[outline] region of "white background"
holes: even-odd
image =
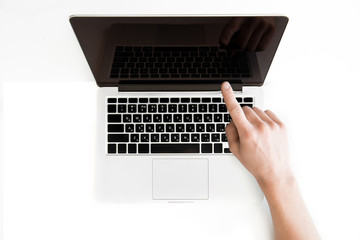
[[[269,212],[265,205],[221,205],[207,206],[192,204],[143,205],[139,204],[115,205],[100,204],[93,200],[93,186],[96,102],[96,85],[68,21],[68,15],[75,14],[265,14],[280,13],[288,16],[290,20],[264,86],[265,106],[278,114],[288,127],[292,165],[311,215],[323,239],[360,239],[360,146],[359,81],[360,5],[355,1],[323,1],[305,0],[296,2],[287,0],[256,1],[252,0],[192,1],[188,0],[178,1],[119,1],[21,0],[1,0],[0,5],[0,75],[2,94],[0,114],[3,118],[3,154],[2,167],[3,207],[1,211],[3,240],[44,239],[272,239],[272,227]]]

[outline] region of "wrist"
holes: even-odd
[[[274,195],[282,194],[292,189],[297,186],[295,176],[290,172],[280,177],[277,176],[269,178],[258,178],[256,179],[265,196],[268,198]]]

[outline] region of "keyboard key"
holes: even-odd
[[[181,134],[181,141],[184,142],[190,142],[190,134]]]
[[[108,105],[107,109],[108,113],[115,113],[116,111],[116,105]]]
[[[169,104],[171,105],[168,105],[168,112],[175,113],[173,112],[177,112],[177,105],[173,104]]]
[[[150,144],[138,144],[138,153],[149,153],[150,148],[149,145]]]
[[[147,106],[143,104],[139,105],[138,106],[138,112],[141,113],[146,113],[147,111]]]
[[[130,141],[133,142],[139,142],[139,134],[131,134],[130,137]]]
[[[222,133],[221,136],[221,141],[223,142],[227,142],[227,138],[225,133]]]
[[[126,113],[126,105],[120,104],[122,105],[118,105],[118,112],[121,113]]]
[[[254,106],[251,104],[240,104],[241,107],[247,106],[251,108]]]
[[[194,122],[202,122],[202,114],[194,114]]]
[[[161,134],[161,141],[164,142],[169,142],[170,140],[170,135],[168,134]]]
[[[152,122],[152,115],[148,114],[144,114],[146,115],[143,115],[143,122]]]
[[[167,111],[167,105],[163,104],[159,104],[161,105],[158,105],[158,112],[162,113],[166,113]]]
[[[214,122],[222,122],[222,114],[214,114]]]
[[[176,132],[184,132],[185,131],[185,127],[184,124],[177,124],[176,127]]]
[[[120,124],[109,124],[108,127],[108,132],[124,132],[124,125]]]
[[[116,103],[117,102],[116,98],[108,98],[107,101],[109,103]]]
[[[164,132],[165,131],[164,126],[164,124],[156,124],[156,132]]]
[[[163,122],[172,122],[172,115],[170,114],[164,114],[163,117]]]
[[[220,103],[221,102],[221,98],[212,98],[212,102],[215,103]]]
[[[108,152],[109,154],[116,153],[116,144],[108,144]]]
[[[205,144],[207,143],[203,144],[205,143],[201,144],[201,153],[212,153],[212,144]]]
[[[118,103],[127,103],[127,99],[125,98],[118,98]]]
[[[186,112],[187,112],[187,105],[183,104],[179,104],[181,105],[178,105],[178,112],[183,112],[181,113]]]
[[[215,124],[206,124],[206,131],[209,132],[215,132]]]
[[[175,114],[174,117],[174,122],[182,122],[182,115],[180,114]]]
[[[153,122],[162,122],[162,115],[160,114],[154,114],[153,117]]]
[[[191,98],[191,102],[194,103],[200,103],[200,98]]]
[[[190,98],[181,98],[181,103],[190,103]]]
[[[205,124],[196,124],[196,131],[199,132],[205,132]]]
[[[206,133],[202,133],[204,134],[201,134],[201,141],[204,142],[210,142],[210,134]]]
[[[207,105],[203,104],[199,104],[199,112],[207,112]]]
[[[242,102],[242,98],[241,97],[237,97],[236,99],[240,104]]]
[[[251,97],[246,97],[245,99],[244,97],[244,102],[253,102],[253,98]]]
[[[214,142],[220,142],[220,134],[218,133],[214,133],[212,134],[211,135],[211,141]]]
[[[215,143],[214,146],[214,153],[222,153],[222,151],[223,147],[221,143]]]
[[[215,104],[210,104],[209,107],[209,112],[217,112],[217,105]]]
[[[140,137],[141,142],[149,142],[149,134],[141,134]]]
[[[231,117],[230,114],[224,114],[224,122],[230,122],[231,121]]]
[[[139,101],[139,103],[148,103],[148,99],[146,98],[140,98]]]
[[[170,101],[172,103],[179,103],[180,101],[180,99],[178,98],[171,98]]]
[[[108,122],[116,122],[120,123],[121,121],[121,115],[119,114],[109,114],[108,117]]]
[[[179,142],[180,140],[180,134],[171,134],[171,141],[174,142]]]
[[[157,98],[150,98],[149,101],[151,103],[158,103],[159,101],[159,99]]]
[[[136,144],[128,144],[128,153],[136,153]]]
[[[108,142],[129,142],[129,135],[127,134],[108,134]]]
[[[134,132],[134,124],[126,124],[125,127],[125,131],[128,132]]]
[[[129,103],[137,103],[138,101],[138,99],[136,98],[129,98]]]
[[[175,130],[175,125],[173,124],[166,124],[166,132],[174,132]]]
[[[186,132],[194,132],[195,130],[195,125],[193,124],[186,124]]]
[[[136,105],[132,104],[130,105],[128,105],[128,112],[131,113],[135,113],[137,109],[136,110]]]
[[[227,109],[225,104],[219,104],[219,112],[227,112]]]
[[[199,153],[200,151],[200,144],[194,144],[196,143],[188,144],[173,144],[169,143],[171,144],[152,144],[151,147],[151,153]]]
[[[118,153],[126,153],[126,144],[118,144]]]
[[[228,148],[224,148],[224,153],[231,153],[230,149]]]
[[[146,130],[146,132],[154,132],[155,129],[154,124],[146,124],[145,128]]]
[[[195,104],[189,104],[189,112],[197,112],[197,105]]]
[[[151,134],[151,141],[154,142],[159,142],[160,140],[160,135],[158,134]]]
[[[187,122],[192,122],[192,115],[190,114],[184,114],[184,120],[182,121]]]
[[[204,114],[204,122],[212,122],[212,114]]]
[[[205,103],[210,103],[211,102],[211,98],[202,98],[202,102]]]
[[[225,124],[216,124],[216,131],[219,132],[225,132]]]
[[[123,117],[123,121],[124,123],[131,122],[132,122],[132,118],[130,114],[124,114]]]
[[[133,117],[133,122],[141,122],[142,116],[143,115],[138,114],[134,114]]]
[[[160,103],[169,103],[169,98],[160,98]]]
[[[148,107],[148,112],[151,113],[157,112],[157,106],[153,104],[149,104]]]
[[[144,124],[136,124],[135,128],[136,130],[136,132],[144,132]]]
[[[199,142],[200,140],[200,134],[194,133],[196,134],[191,134],[191,142]]]

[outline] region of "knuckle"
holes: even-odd
[[[249,140],[254,138],[254,132],[248,129],[244,129],[242,134],[241,137],[245,140]]]
[[[269,121],[268,124],[271,129],[275,129],[277,126],[277,124],[275,122],[271,121]]]
[[[271,110],[268,109],[264,111],[266,114],[271,113]]]
[[[241,108],[237,105],[233,105],[235,106],[231,106],[229,110],[230,112],[234,112],[234,113],[242,111],[241,110]]]
[[[268,131],[268,127],[266,123],[262,121],[259,121],[257,124],[257,128],[259,132],[263,133]]]

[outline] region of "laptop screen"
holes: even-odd
[[[234,84],[245,86],[262,86],[286,26],[288,18],[279,16],[185,16],[110,17],[72,16],[70,21],[97,83],[100,87],[131,86],[136,90],[146,90],[148,86],[153,86],[151,90],[157,90],[156,86],[162,86],[158,89],[167,90],[163,86],[185,86],[190,90],[206,90],[208,85],[217,85],[226,80]]]

